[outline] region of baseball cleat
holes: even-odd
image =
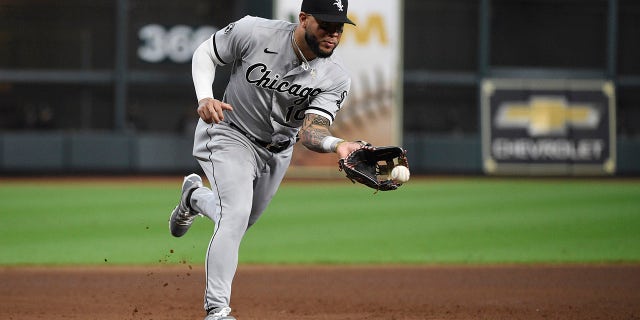
[[[198,188],[203,186],[202,180],[198,174],[192,174],[185,177],[182,186],[182,192],[180,202],[173,211],[170,217],[169,226],[171,234],[175,237],[180,237],[186,233],[195,219],[200,214],[192,209],[187,201],[193,191]]]
[[[229,315],[231,311],[231,308],[227,307],[219,307],[210,311],[208,315],[206,316],[204,320],[235,320],[237,319]]]

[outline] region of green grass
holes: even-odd
[[[640,262],[640,183],[629,180],[494,179],[470,178],[466,179],[428,179],[411,181],[396,192],[373,193],[370,189],[344,181],[317,184],[285,183],[262,218],[245,236],[240,253],[241,263],[559,263]],[[183,238],[173,238],[168,234],[167,217],[178,198],[180,178],[174,182],[134,183],[8,182],[0,182],[0,264],[112,264],[199,263],[203,261],[213,224],[205,218],[198,219],[190,231]]]

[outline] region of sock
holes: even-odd
[[[189,191],[186,199],[186,203],[188,208],[190,212],[193,211],[194,211],[191,205],[191,199],[193,192],[198,188],[194,188]]]

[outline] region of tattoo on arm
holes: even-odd
[[[322,142],[324,138],[331,135],[329,128],[330,124],[329,120],[324,117],[320,116],[316,114],[306,114],[303,124],[299,133],[302,144],[309,149],[313,151],[320,152],[325,152],[322,147]]]

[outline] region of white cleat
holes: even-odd
[[[227,307],[220,307],[212,310],[209,313],[205,318],[204,320],[235,320],[237,319],[229,315],[231,311],[231,308]]]

